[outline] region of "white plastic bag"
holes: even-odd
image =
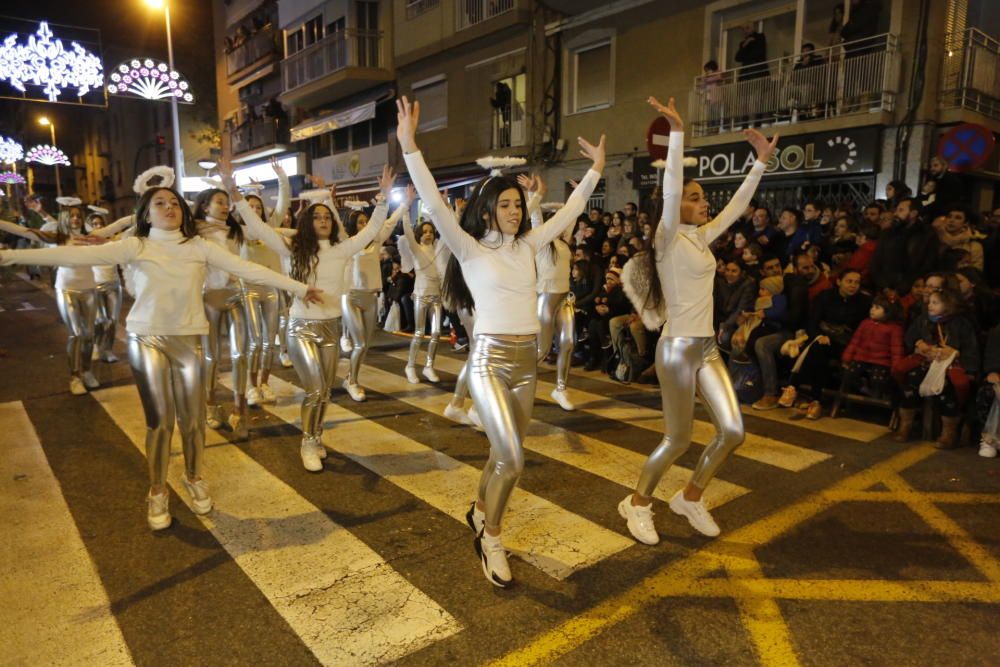
[[[387,332],[395,332],[399,331],[401,325],[400,320],[400,309],[398,301],[393,301],[391,305],[385,321],[384,330]]]
[[[958,353],[952,352],[949,356],[942,360],[936,360],[932,362],[926,374],[919,387],[919,395],[923,397],[938,396],[943,392],[946,379],[946,372]]]

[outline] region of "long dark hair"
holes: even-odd
[[[135,236],[142,238],[149,236],[151,225],[149,221],[149,210],[154,196],[161,191],[167,191],[175,195],[182,217],[180,231],[186,240],[198,236],[197,227],[194,216],[191,210],[180,193],[172,187],[154,186],[145,191],[138,201],[134,214],[135,218]]]
[[[315,203],[306,208],[299,216],[296,223],[297,234],[292,239],[290,248],[292,256],[292,263],[290,276],[295,280],[306,283],[314,273],[318,262],[319,242],[313,222],[313,216],[316,210],[321,207],[327,209],[333,218],[333,212],[327,204]],[[333,223],[329,240],[332,245],[340,242],[338,226]]]
[[[211,188],[199,192],[195,200],[194,219],[207,220],[207,210],[212,198],[217,194],[223,194],[230,200],[230,194],[225,190],[217,188]],[[229,229],[227,236],[230,239],[235,239],[242,244],[244,240],[244,233],[241,225],[231,213],[227,213],[226,222]]]
[[[524,193],[514,178],[502,175],[485,178],[475,186],[459,222],[463,230],[479,242],[496,223],[496,211],[498,199],[503,192],[510,189],[516,189],[519,194],[522,214],[520,225],[515,235],[515,241],[528,232],[530,225]],[[464,309],[471,311],[475,308],[475,302],[469,290],[457,258],[453,254],[449,260],[442,285],[442,299],[454,311]]]
[[[351,236],[355,236],[358,232],[358,218],[363,215],[366,217],[366,224],[371,221],[365,210],[352,210],[344,223],[345,231]]]
[[[664,300],[662,286],[658,274],[655,241],[656,231],[662,220],[663,210],[663,202],[662,198],[657,198],[654,205],[653,228],[653,234],[648,244],[647,249],[634,255],[630,261],[640,261],[646,264],[646,274],[650,276],[649,292],[643,307],[650,310],[655,310],[659,309]],[[695,180],[691,178],[685,178],[682,185],[682,196],[685,188]]]

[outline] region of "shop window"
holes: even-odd
[[[606,108],[613,104],[613,40],[606,39],[574,49],[570,53],[570,102],[571,106],[570,113],[576,113]]]
[[[371,146],[371,121],[365,121],[351,126],[351,148],[353,152],[361,149],[367,148]]]
[[[447,107],[448,95],[447,78],[443,75],[415,83],[411,86],[414,99],[420,102],[421,112],[421,119],[419,131],[428,131],[446,128],[448,118]]]
[[[333,147],[333,154],[343,153],[350,150],[350,128],[341,128],[331,132]]]

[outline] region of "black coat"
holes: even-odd
[[[808,326],[809,304],[809,285],[804,277],[794,274],[785,274],[783,280],[784,284],[783,293],[786,298],[787,306],[782,322],[782,329],[792,333],[800,329],[804,329]]]
[[[824,329],[822,323],[835,326],[846,326],[852,333],[861,322],[868,317],[872,298],[861,292],[849,297],[840,296],[839,288],[835,287],[820,293],[809,307],[809,323],[807,329],[810,336],[829,335]]]
[[[944,341],[939,334],[938,323],[931,322],[928,316],[924,315],[914,320],[905,333],[904,343],[908,351],[914,351],[917,341],[921,340],[932,345],[940,345],[944,343],[958,351],[958,356],[955,363],[971,375],[975,375],[980,367],[980,355],[976,332],[973,325],[969,319],[963,316],[954,316],[940,322],[940,332],[944,334]]]
[[[883,233],[879,240],[870,264],[870,276],[877,289],[891,288],[902,294],[908,293],[914,281],[935,269],[940,252],[940,242],[934,229],[926,222],[919,220],[909,223],[896,221],[890,229]]]
[[[748,80],[763,77],[769,75],[769,69],[765,64],[758,67],[746,67],[752,65],[765,62],[767,58],[767,44],[765,35],[757,31],[747,36],[738,49],[734,59],[744,68],[738,76],[739,80]]]
[[[752,311],[757,295],[757,285],[755,280],[749,276],[744,276],[740,281],[731,285],[721,278],[717,278],[714,290],[714,305],[715,325],[716,329],[734,329],[737,325],[737,317],[743,312]]]
[[[1000,325],[990,331],[984,350],[982,370],[984,374],[996,372],[1000,372]]]

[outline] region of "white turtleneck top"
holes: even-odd
[[[398,244],[402,261],[401,270],[408,273],[411,269],[415,272],[414,293],[415,297],[432,296],[441,296],[441,285],[451,254],[443,240],[437,238],[432,244],[426,245],[419,242],[414,232],[409,216],[409,211],[404,209],[403,218],[403,226],[405,242]]]
[[[211,268],[249,280],[293,292],[298,297],[305,297],[307,286],[245,260],[199,237],[185,239],[179,230],[166,231],[153,228],[146,238],[132,237],[99,246],[65,246],[35,250],[0,251],[0,265],[18,264],[87,267],[109,264],[130,265],[135,302],[127,317],[126,327],[129,332],[142,335],[208,335],[209,327],[204,312],[202,293],[206,272]]]
[[[699,226],[680,223],[680,207],[683,190],[683,132],[670,132],[667,163],[665,171],[663,193],[664,202],[662,218],[654,235],[654,246],[657,269],[665,303],[667,317],[661,336],[684,337],[714,337],[713,316],[713,292],[716,269],[716,261],[709,245],[735,222],[748,206],[763,174],[766,165],[758,160],[726,207],[709,223]]]
[[[466,283],[475,302],[476,314],[475,334],[516,335],[536,334],[540,328],[537,311],[535,255],[570,226],[583,211],[600,178],[600,173],[590,169],[562,208],[551,219],[516,239],[493,229],[478,241],[463,230],[452,212],[440,197],[436,184],[419,151],[404,155],[408,171],[425,206],[429,207],[432,219],[451,251],[461,264]]]
[[[381,246],[391,234],[395,225],[383,227],[371,243],[367,245],[353,256],[345,268],[345,282],[350,290],[378,291],[382,289],[382,277],[379,253]],[[365,228],[372,223],[370,219]],[[398,221],[399,217],[394,215],[395,220]]]
[[[546,293],[565,294],[570,291],[570,279],[572,259],[572,253],[569,244],[573,234],[574,225],[570,225],[550,246],[543,247],[536,255],[536,263],[537,279],[536,290],[539,294]],[[543,224],[542,212],[540,206],[540,199],[536,194],[527,201],[533,228]]]

